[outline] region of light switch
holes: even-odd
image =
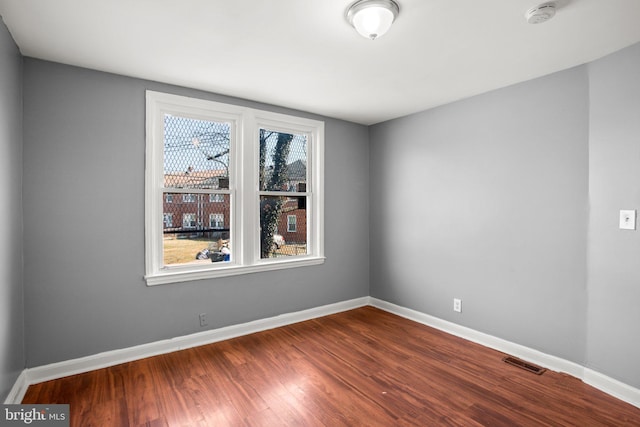
[[[620,210],[620,223],[619,228],[621,229],[636,230],[636,210]]]

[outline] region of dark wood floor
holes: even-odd
[[[503,354],[371,307],[346,312],[222,342],[98,370],[30,386],[22,403],[70,403],[72,426],[435,426],[443,425],[464,426],[640,426],[640,409],[609,396],[570,376],[548,371],[539,376],[502,362]]]

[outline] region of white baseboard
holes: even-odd
[[[605,375],[587,368],[585,368],[584,377],[581,379],[586,383],[610,395],[626,402],[640,408],[640,389],[635,388]]]
[[[567,373],[604,392],[640,408],[640,390],[573,362],[514,343],[407,308],[371,297],[364,297],[264,319],[175,338],[112,351],[38,367],[26,369],[22,372],[5,401],[8,404],[21,402],[29,385],[119,364],[207,344],[304,321],[369,305],[496,350],[521,358],[555,371]]]
[[[534,363],[554,371],[567,373],[604,392],[628,403],[640,408],[640,390],[607,376],[587,368],[579,364],[554,356],[543,353],[537,350],[508,341],[450,322],[420,312],[371,297],[370,305],[417,322],[496,350]]]
[[[20,403],[24,396],[29,385],[116,365],[157,355],[163,354],[216,342],[271,329],[369,305],[369,296],[355,299],[277,316],[202,332],[127,348],[104,352],[98,354],[28,369],[24,370],[4,403]]]
[[[15,404],[21,402],[26,392],[29,385],[30,385],[27,380],[26,370],[23,370],[18,377],[12,388],[9,393],[4,402],[6,404]]]

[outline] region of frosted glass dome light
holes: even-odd
[[[374,40],[385,34],[390,28],[399,12],[399,7],[397,3],[392,0],[359,0],[350,6],[346,15],[348,20],[358,33],[367,38]]]

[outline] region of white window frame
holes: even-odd
[[[164,213],[163,216],[163,228],[173,228],[173,213]]]
[[[224,213],[210,213],[209,216],[209,228],[224,228],[225,219],[224,217]],[[214,222],[214,218],[216,219]],[[215,226],[214,224],[215,221]]]
[[[287,215],[287,232],[292,233],[298,232],[297,231],[297,216],[295,215]],[[291,225],[293,225],[293,229],[292,230]],[[291,218],[293,218],[293,221],[291,221]]]
[[[145,280],[149,286],[322,264],[324,259],[324,122],[305,118],[210,101],[151,91],[146,91],[146,159],[145,192]],[[215,191],[230,196],[230,218],[225,218],[231,234],[232,260],[224,263],[202,263],[174,266],[163,266],[163,252],[164,114],[181,114],[205,120],[226,121],[232,124],[231,132],[229,188]],[[307,254],[303,256],[260,259],[259,206],[259,128],[266,128],[283,132],[306,135],[308,143],[307,156]],[[198,193],[196,189],[185,189],[184,193]]]
[[[198,224],[197,223],[197,217],[196,213],[192,213],[190,212],[188,213],[183,213],[182,216],[182,228],[185,229],[196,229]],[[188,221],[187,218],[192,218]]]

